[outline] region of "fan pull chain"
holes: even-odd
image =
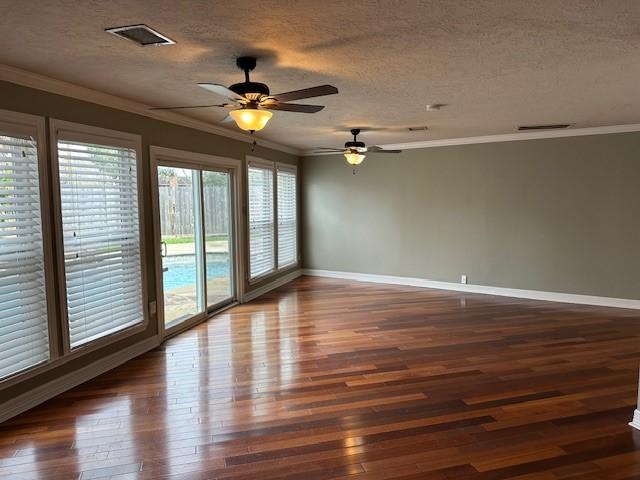
[[[251,152],[254,152],[257,144],[255,137],[253,136],[255,131],[254,130],[250,130],[250,133],[253,139],[251,148]]]

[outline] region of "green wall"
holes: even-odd
[[[244,142],[122,111],[6,82],[0,82],[0,109],[9,110],[79,123],[141,135],[143,144],[142,173],[144,193],[145,228],[148,289],[149,301],[154,301],[156,296],[154,270],[153,234],[149,158],[149,146],[152,145],[228,157],[245,161],[245,156],[249,154],[269,160],[297,164],[298,158],[293,155],[265,148],[259,146],[259,140],[255,152],[250,152],[251,145]],[[146,331],[87,354],[39,375],[5,389],[0,388],[0,403],[60,376],[78,369],[121,349],[139,342],[157,334],[156,317],[152,317]],[[273,280],[273,276],[262,283],[244,286],[247,292]]]
[[[467,274],[470,284],[636,299],[640,299],[640,132],[430,148],[408,150],[398,155],[369,155],[354,175],[342,156],[322,156],[303,158],[303,238],[304,264],[307,268],[414,277],[459,283],[461,274]]]

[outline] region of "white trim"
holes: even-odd
[[[466,137],[428,140],[412,142],[389,144],[381,144],[380,146],[386,149],[399,149],[403,150],[460,145],[491,143],[528,140],[570,137],[619,133],[640,132],[640,124],[628,124],[624,125],[617,125],[557,130],[536,131]],[[320,153],[310,150],[306,150],[300,155],[305,156],[336,155],[341,155],[341,153]]]
[[[255,137],[237,130],[233,130],[191,118],[175,112],[167,111],[149,110],[151,106],[77,85],[6,65],[0,64],[0,80],[97,104],[117,109],[182,126],[199,130],[248,143],[253,143]],[[300,150],[275,142],[258,138],[259,146],[295,155],[300,155]]]
[[[246,155],[245,158],[246,158],[247,168],[250,166],[254,166],[257,168],[274,169],[277,162],[260,158],[252,155]]]
[[[50,121],[50,130],[51,136],[61,140],[78,141],[88,143],[102,144],[107,143],[114,146],[135,149],[139,155],[142,155],[142,139],[140,135],[127,132],[109,129],[78,123],[51,118]]]
[[[281,162],[274,162],[275,164],[276,171],[285,171],[292,172],[296,174],[296,177],[298,174],[298,166],[294,164],[292,164]]]
[[[302,269],[303,275],[345,279],[367,282],[401,285],[484,294],[538,300],[567,303],[634,309],[640,309],[640,300],[593,296],[587,295],[510,288],[467,284],[462,284],[409,277],[369,274],[339,271],[333,271],[313,269]]]
[[[8,400],[0,405],[0,423],[5,421],[38,405],[76,386],[100,375],[150,350],[156,347],[160,344],[158,336],[153,336],[126,348],[113,353],[97,361],[73,371],[61,377],[56,378],[27,392]]]
[[[185,160],[200,167],[204,166],[213,167],[213,168],[222,166],[226,168],[235,168],[240,169],[242,165],[241,160],[232,158],[189,151],[150,145],[150,157],[153,157],[184,163]]]
[[[639,430],[640,430],[640,408],[634,411],[634,415],[633,420],[628,424],[631,426]]]
[[[46,137],[44,136],[45,128],[45,117],[33,115],[13,111],[0,109],[0,131],[7,131],[8,134],[17,134],[34,135],[38,141],[46,142]]]
[[[289,273],[278,278],[271,282],[264,285],[244,294],[241,301],[243,303],[245,303],[255,299],[260,296],[270,291],[288,283],[303,275],[303,270],[297,269]]]

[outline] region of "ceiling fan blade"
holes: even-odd
[[[198,86],[223,97],[236,101],[240,100],[247,101],[245,97],[234,92],[228,88],[222,85],[209,83],[198,83]]]
[[[229,115],[225,115],[227,116],[222,120],[221,119],[221,123],[229,123],[233,122],[233,118]]]
[[[400,153],[403,151],[401,150],[390,150],[384,149],[378,146],[367,147],[367,153]]]
[[[338,94],[338,89],[331,85],[324,85],[298,90],[272,95],[270,95],[278,100],[278,101],[283,102],[322,96],[334,94]]]
[[[209,105],[184,106],[161,107],[153,107],[148,109],[151,110],[168,110],[185,109],[198,108],[221,107],[235,107],[235,105],[227,104],[211,104]]]
[[[297,104],[281,103],[275,103],[271,104],[261,104],[261,107],[265,109],[286,111],[302,113],[315,113],[325,108],[324,106],[318,105]]]
[[[313,152],[322,153],[344,153],[345,149],[340,149],[325,147],[317,147],[312,150]]]

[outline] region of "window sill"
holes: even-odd
[[[294,270],[298,269],[300,265],[300,261],[296,261],[296,262],[273,270],[256,277],[248,279],[248,283],[250,286],[254,286],[263,282]]]
[[[103,337],[81,345],[69,350],[56,358],[52,358],[45,362],[42,362],[29,368],[0,380],[0,391],[21,383],[46,372],[61,366],[68,362],[82,357],[89,353],[145,331],[148,325],[148,320],[141,323],[128,327],[106,337]]]

